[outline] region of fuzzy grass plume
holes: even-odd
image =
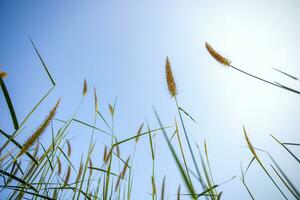
[[[135,138],[135,142],[139,142],[138,141],[140,137],[140,135],[142,131],[144,123],[142,123],[139,128],[137,134],[136,133],[137,137]]]
[[[223,56],[214,49],[212,48],[210,44],[206,42],[205,45],[206,48],[212,57],[218,61],[220,63],[226,66],[230,66],[231,62],[231,61]]]
[[[92,176],[92,172],[93,164],[92,159],[89,159],[89,164],[90,172],[90,176]]]
[[[166,78],[168,89],[170,93],[171,97],[175,97],[177,94],[176,83],[175,83],[171,67],[168,57],[166,57],[165,72],[166,70]]]
[[[59,176],[61,173],[62,165],[60,159],[58,157],[57,161],[58,165],[58,172],[57,170]]]
[[[76,184],[77,183],[79,182],[82,175],[83,165],[83,164],[81,161],[78,173],[76,180]]]
[[[86,96],[87,92],[87,83],[85,78],[84,81],[83,92],[83,96]]]
[[[71,174],[71,167],[69,164],[67,171],[64,181],[64,184],[65,186],[68,185]]]
[[[110,159],[112,154],[113,148],[111,148],[106,154],[105,160],[104,161],[106,165]]]
[[[109,108],[109,109],[111,116],[114,116],[114,107],[110,104],[108,104]]]
[[[52,120],[56,113],[56,111],[59,105],[60,101],[60,99],[59,99],[55,106],[52,109],[49,113],[48,115],[43,122],[38,128],[27,140],[22,147],[21,151],[17,157],[17,158],[19,157],[27,151],[36,141],[46,129],[49,125],[51,120]]]
[[[0,70],[0,78],[6,78],[8,74],[5,72]]]
[[[103,155],[103,162],[107,163],[106,162],[107,152],[107,147],[105,145]]]
[[[67,149],[68,157],[70,158],[72,150],[71,145],[69,141],[70,140],[66,140],[67,145]]]
[[[95,86],[94,87],[94,98],[95,108],[95,112],[98,112],[99,109],[98,104],[98,99]]]
[[[129,156],[126,161],[123,169],[121,173],[121,178],[124,179],[128,166],[130,160],[130,156]]]

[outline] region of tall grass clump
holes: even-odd
[[[149,158],[143,158],[143,162],[149,161],[151,165],[151,174],[147,178],[145,173],[145,180],[152,184],[149,190],[149,196],[152,200],[169,199],[170,195],[167,187],[170,181],[167,175],[159,177],[157,170],[157,157],[161,156],[161,152],[156,152],[156,142],[163,137],[178,170],[178,174],[182,179],[178,187],[174,189],[174,199],[194,199],[217,200],[223,198],[222,194],[227,191],[220,191],[220,186],[234,179],[235,176],[220,183],[216,183],[209,156],[209,149],[205,138],[202,146],[194,140],[186,125],[186,120],[196,121],[181,105],[178,100],[179,94],[170,60],[167,56],[164,65],[166,84],[176,112],[176,116],[170,116],[171,125],[164,126],[157,110],[153,108],[158,127],[152,128],[147,120],[138,123],[136,130],[131,136],[120,140],[121,134],[126,130],[119,130],[115,129],[116,117],[118,116],[117,97],[111,102],[107,103],[108,107],[100,106],[104,99],[98,99],[96,85],[90,93],[86,79],[83,80],[83,85],[80,91],[80,99],[72,114],[66,119],[61,119],[56,114],[58,109],[63,112],[59,99],[42,122],[38,119],[33,119],[33,114],[39,109],[41,104],[46,102],[50,94],[57,86],[55,80],[32,39],[29,38],[34,50],[38,57],[51,85],[49,89],[26,115],[23,120],[19,120],[15,111],[13,102],[5,84],[6,79],[14,76],[13,74],[7,77],[7,73],[0,71],[0,84],[9,113],[12,130],[0,130],[0,135],[3,139],[3,144],[0,149],[0,193],[1,199],[64,199],[111,200],[132,199],[132,195],[135,190],[139,190],[140,185],[134,185],[135,176],[135,157],[139,152],[137,146],[141,144],[141,140],[146,139],[149,152]],[[255,199],[255,189],[248,186],[247,173],[252,164],[256,162],[283,198],[287,199],[291,196],[300,200],[298,189],[287,174],[268,151],[254,147],[244,127],[243,128],[245,140],[252,157],[245,171],[241,163],[241,181],[251,199]],[[229,59],[223,56],[206,43],[205,46],[211,56],[220,63],[228,68],[232,68],[254,78],[277,87],[296,93],[299,92],[281,84],[265,80],[234,67]],[[73,144],[72,124],[80,125],[84,130],[81,137],[88,137],[88,145],[79,147]],[[78,116],[81,106],[91,95],[92,101],[87,103],[93,108],[92,114],[93,119],[91,123],[81,120]],[[271,135],[273,141],[285,150],[290,158],[300,163],[298,156],[291,150],[290,146],[300,146],[294,142],[284,142]],[[29,134],[25,127],[30,128],[29,119],[36,121],[41,124]],[[259,156],[260,152],[266,154],[270,160],[270,167]],[[75,154],[78,149],[82,151],[80,161],[74,162],[79,156]],[[122,145],[128,144],[130,151],[123,151]]]

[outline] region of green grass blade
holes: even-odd
[[[287,151],[288,151],[289,154],[292,155],[292,156],[300,165],[300,161],[299,158],[296,157],[287,147],[276,138],[272,135],[270,136],[277,142]]]
[[[182,108],[180,107],[177,108],[181,111],[193,121],[196,123],[197,123],[195,119],[186,111]]]
[[[31,37],[28,38],[30,39],[32,46],[33,44],[34,49],[38,56],[48,76],[53,86],[54,86],[56,85],[54,80],[49,71],[40,54],[37,49],[32,39],[31,38]]]
[[[190,182],[184,170],[183,166],[182,166],[178,157],[173,146],[172,145],[169,140],[166,132],[164,128],[163,127],[162,123],[155,109],[156,108],[153,108],[156,118],[160,126],[166,141],[174,159],[182,177],[183,178],[186,185],[194,200],[195,198],[196,200],[196,196],[195,191]]]
[[[13,175],[13,174],[6,172],[5,171],[0,169],[0,173],[15,180],[23,185],[28,186],[28,187],[36,192],[38,192],[37,189],[30,184],[24,181],[16,176]]]
[[[251,152],[255,158],[258,162],[261,167],[272,182],[285,199],[288,200],[288,198],[286,196],[277,184],[272,177],[268,172],[257,155],[256,152],[249,139],[244,126],[243,125],[243,130],[246,141]]]
[[[287,145],[296,146],[300,146],[300,144],[296,143],[283,143],[281,144]]]
[[[291,193],[296,199],[300,199],[300,196],[294,193],[294,192],[290,186],[289,185],[279,173],[273,166],[272,164],[271,166],[272,168],[276,174],[282,182]]]
[[[149,134],[149,131],[145,131],[147,132],[144,132],[138,135],[133,136],[118,142],[113,144],[113,147],[129,141],[137,138],[138,137],[139,137]],[[151,133],[154,132],[164,129],[171,128],[171,126],[167,126],[169,127],[165,127],[154,129],[150,131]]]
[[[14,127],[16,130],[20,127],[19,126],[16,114],[10,97],[8,91],[4,82],[2,78],[0,78],[0,83],[5,99],[10,112],[10,113]]]
[[[20,145],[17,141],[12,138],[12,136],[10,136],[4,132],[4,131],[0,129],[0,133],[5,136],[8,140],[12,141],[13,144],[17,146],[20,150],[22,149],[22,145]],[[37,160],[27,151],[24,153],[36,164],[38,164]],[[1,147],[0,153],[3,149]]]
[[[114,176],[119,177],[119,175],[117,175],[117,174],[107,170],[95,167],[88,167],[88,169],[90,169],[102,172],[107,173],[108,173]]]

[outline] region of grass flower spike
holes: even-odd
[[[6,78],[7,77],[7,73],[2,71],[0,71],[0,78]]]
[[[55,115],[55,114],[60,102],[60,100],[58,100],[58,102],[56,104],[49,113],[49,114],[43,122],[33,134],[27,140],[22,147],[21,151],[17,157],[19,157],[29,149],[41,135],[46,129],[49,125],[51,120],[52,120]]]
[[[87,83],[85,78],[84,80],[83,93],[84,96],[86,96],[87,92]]]
[[[220,63],[226,66],[230,66],[231,62],[231,61],[224,57],[215,50],[212,48],[210,44],[206,42],[205,45],[206,48],[212,57],[218,61]]]
[[[166,69],[166,77],[168,89],[169,91],[171,96],[174,97],[177,95],[176,85],[174,80],[171,67],[168,57],[166,59],[165,71]]]

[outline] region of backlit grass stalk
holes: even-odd
[[[210,44],[206,42],[205,45],[205,46],[207,50],[213,58],[221,64],[227,67],[230,67],[244,74],[261,81],[263,82],[279,88],[284,89],[297,94],[300,94],[300,92],[291,88],[285,86],[281,84],[276,82],[272,82],[259,77],[242,70],[232,65],[230,60],[226,58],[216,51],[216,50],[212,48]]]
[[[246,141],[249,148],[249,149],[261,167],[266,174],[278,190],[282,195],[284,198],[288,200],[288,199],[283,192],[279,187],[271,176],[266,169],[257,155],[256,152],[249,139],[244,126],[243,125],[243,130]]]
[[[147,121],[147,126],[149,139],[149,143],[151,152],[152,164],[152,173],[151,178],[152,194],[152,200],[155,200],[156,198],[156,192],[155,175],[155,154],[154,149],[152,136],[148,122]]]
[[[240,166],[241,168],[241,178],[240,176],[241,180],[242,184],[243,184],[252,200],[255,200],[254,197],[251,192],[247,184],[246,184],[244,171],[242,167],[242,165]]]
[[[195,156],[193,151],[191,145],[183,120],[182,115],[180,111],[180,107],[178,103],[177,96],[177,90],[172,71],[170,62],[169,61],[168,56],[166,59],[165,72],[166,70],[166,78],[168,89],[170,94],[174,99],[180,120],[185,136],[188,146],[193,162],[196,169],[197,174],[199,177],[199,179],[201,176],[198,165],[197,164]],[[205,189],[206,188],[204,183],[201,181],[200,182],[203,189]]]
[[[181,164],[179,159],[174,148],[171,143],[165,130],[163,127],[162,123],[155,109],[153,107],[154,113],[155,115],[160,127],[162,128],[161,130],[167,143],[170,150],[178,168],[183,179],[189,191],[192,198],[193,199],[197,199],[195,191],[192,185],[191,185],[184,168]]]
[[[177,139],[179,144],[180,150],[183,160],[184,164],[187,174],[189,180],[191,185],[192,185],[193,188],[193,184],[191,180],[189,171],[186,159],[185,157],[183,148],[179,132],[179,130],[176,118],[175,117],[175,121],[176,133]]]
[[[92,133],[89,145],[88,153],[86,157],[84,168],[80,184],[79,189],[80,192],[82,190],[83,186],[84,179],[85,177],[89,162],[92,150],[93,143],[94,137],[95,128],[92,128]],[[98,99],[95,86],[94,87],[94,119],[93,127],[95,127],[97,118],[97,113],[99,109],[98,104]],[[81,199],[80,198],[80,195],[81,193],[79,192],[77,198],[77,200]],[[74,200],[74,197],[73,198]]]
[[[58,100],[58,101],[54,107],[53,107],[48,115],[43,122],[33,134],[27,140],[22,147],[21,151],[16,158],[16,159],[18,158],[28,150],[36,141],[39,138],[49,125],[51,120],[52,120],[55,115],[55,114],[60,102],[60,100]]]

